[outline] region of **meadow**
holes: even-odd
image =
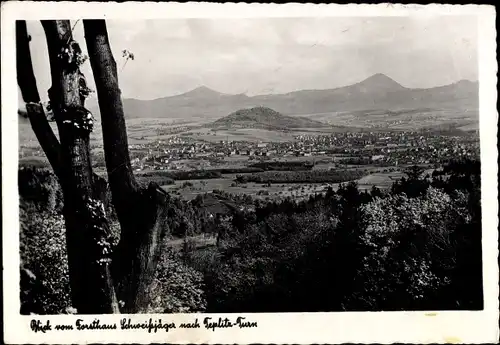
[[[215,191],[223,191],[231,194],[240,195],[249,195],[254,198],[266,200],[282,200],[289,197],[295,200],[302,200],[306,198],[326,192],[329,187],[337,191],[341,183],[331,183],[327,182],[315,183],[305,183],[301,182],[297,183],[259,183],[253,182],[239,183],[235,182],[238,175],[251,175],[251,173],[243,173],[241,174],[222,174],[220,178],[184,180],[175,180],[173,184],[163,185],[162,188],[167,191],[179,196],[186,200],[193,200],[197,195],[201,195]],[[382,168],[371,166],[362,168],[367,170],[366,175],[361,178],[352,180],[358,183],[358,188],[363,191],[365,190],[369,191],[374,187],[384,190],[389,189],[395,181],[397,181],[403,177],[402,167],[386,167]]]
[[[299,115],[301,116],[331,124],[337,126],[346,126],[351,132],[356,129],[385,130],[417,130],[421,128],[429,128],[442,126],[449,127],[454,127],[465,131],[478,130],[479,126],[478,118],[479,114],[477,110],[469,110],[465,112],[449,109],[403,109],[395,111],[380,109],[357,111],[316,113]]]

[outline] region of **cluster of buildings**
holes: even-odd
[[[363,132],[337,133],[330,135],[300,135],[295,137],[293,141],[285,142],[260,142],[230,141],[210,142],[198,140],[185,136],[174,136],[166,140],[158,140],[150,143],[130,146],[133,166],[135,170],[151,169],[156,170],[166,170],[187,169],[194,166],[198,169],[206,168],[220,163],[229,157],[254,158],[265,157],[276,158],[318,156],[344,156],[352,158],[358,158],[374,164],[387,165],[431,163],[436,163],[445,160],[465,156],[470,158],[479,156],[479,135],[454,136],[444,135],[437,135],[429,132],[399,131],[397,132]]]
[[[45,155],[42,149],[41,148],[37,148],[23,147],[21,146],[19,150],[19,158],[30,157],[38,157],[43,156]]]
[[[447,160],[462,157],[479,158],[479,135],[454,136],[444,135],[437,135],[430,132],[360,132],[358,133],[343,133],[333,136],[299,136],[294,144],[302,150],[308,152],[319,152],[329,154],[339,154],[362,159],[368,159],[373,163],[385,163],[385,165],[437,163]]]

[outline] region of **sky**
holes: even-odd
[[[119,81],[123,98],[152,99],[184,93],[200,86],[205,86],[220,92],[232,94],[244,93],[248,95],[282,93],[306,89],[328,89],[352,84],[378,73],[383,73],[407,87],[423,88],[449,84],[462,79],[475,81],[478,77],[477,36],[477,21],[475,16],[414,16],[410,17],[350,17],[214,19],[176,19],[124,21],[108,20],[107,24],[111,47],[119,70]],[[41,23],[28,21],[28,32],[32,36],[31,50],[37,82],[42,99],[47,100],[46,91],[50,86],[50,78],[46,42]],[[82,21],[73,21],[75,38],[86,52]],[[93,88],[90,65],[87,61],[81,68]],[[125,49],[133,53],[136,58],[126,64],[121,52]]]

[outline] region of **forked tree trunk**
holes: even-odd
[[[25,21],[17,23],[18,82],[27,105],[28,115],[33,128],[61,184],[64,197],[64,212],[73,307],[80,313],[116,313],[120,312],[133,313],[146,312],[149,304],[150,287],[161,252],[161,244],[167,228],[165,222],[168,215],[168,195],[153,182],[146,188],[139,187],[133,175],[128,149],[128,142],[115,61],[111,52],[104,20],[84,21],[85,35],[96,85],[101,116],[106,164],[113,203],[121,226],[121,238],[117,249],[111,254],[109,226],[104,207],[107,183],[92,173],[89,144],[89,134],[92,129],[92,118],[83,106],[84,99],[79,89],[81,73],[79,69],[81,51],[77,43],[73,41],[69,21],[65,20],[42,21],[48,44],[52,81],[49,97],[60,135],[60,144],[49,126],[39,97],[33,72]],[[118,298],[122,303],[119,309]]]
[[[129,313],[147,312],[150,294],[149,288],[152,281],[160,254],[162,242],[166,229],[168,195],[153,182],[146,188],[139,187],[133,175],[128,149],[128,141],[116,65],[110,46],[105,21],[101,20],[84,20],[85,38],[95,81],[101,115],[105,157],[113,203],[121,226],[121,238],[113,260],[113,276],[117,283],[117,293],[122,304],[122,311]]]
[[[64,198],[64,211],[72,304],[79,313],[110,313],[119,312],[109,267],[109,228],[103,205],[102,181],[93,174],[90,161],[89,134],[92,129],[88,113],[83,106],[83,98],[80,94],[79,82],[81,74],[78,67],[79,48],[72,38],[70,23],[66,20],[42,21],[46,35],[51,69],[52,85],[49,96],[60,136],[60,144],[49,126],[41,104],[32,67],[26,23],[22,21],[16,22],[17,44],[17,62],[18,82],[25,101],[30,122],[60,182]]]

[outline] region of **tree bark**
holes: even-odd
[[[26,104],[26,111],[32,128],[57,177],[61,178],[61,159],[60,155],[61,149],[59,141],[52,129],[46,116],[45,111],[41,103],[32,64],[32,60],[29,45],[30,38],[27,32],[26,21],[16,21],[16,35],[17,39],[16,52],[16,63],[17,79],[23,99]],[[93,187],[95,195],[100,195],[99,199],[103,200],[107,207],[108,201],[108,188],[106,180],[99,176],[93,173],[93,178],[94,182]]]
[[[66,20],[42,21],[47,40],[52,81],[49,96],[60,136],[60,144],[48,123],[41,104],[32,67],[26,24],[20,21],[17,26],[18,83],[27,105],[28,116],[39,141],[60,181],[64,197],[64,209],[72,302],[77,311],[84,314],[119,313],[119,308],[115,288],[122,303],[122,311],[129,313],[146,312],[150,301],[150,287],[161,252],[163,238],[166,233],[169,197],[157,184],[151,182],[147,188],[140,187],[133,176],[128,149],[128,142],[115,62],[110,49],[105,22],[101,20],[84,21],[86,38],[101,111],[106,164],[113,202],[121,227],[121,238],[117,249],[111,255],[109,226],[104,205],[107,187],[106,181],[93,173],[90,160],[89,134],[93,127],[92,118],[84,107],[84,97],[81,88],[81,50],[72,37],[70,23]]]
[[[60,177],[60,147],[59,142],[48,122],[42,105],[40,99],[36,83],[29,46],[29,38],[25,21],[16,21],[16,36],[17,40],[16,49],[16,63],[17,79],[22,95],[23,99],[26,103],[26,109],[31,126],[54,171],[56,176]]]
[[[113,257],[113,276],[117,284],[117,293],[122,304],[122,311],[129,313],[147,312],[150,294],[149,288],[152,281],[161,251],[161,243],[166,231],[166,226],[168,195],[157,185],[152,183],[146,188],[140,188],[134,177],[130,161],[126,128],[115,60],[110,48],[105,20],[84,20],[85,37],[91,65],[95,80],[102,125],[105,156],[109,184],[112,192],[112,199],[121,227],[121,238],[116,252]]]
[[[110,243],[109,225],[107,221],[101,192],[102,182],[96,179],[92,171],[90,159],[89,134],[92,129],[91,117],[83,106],[79,87],[81,74],[79,67],[80,50],[78,45],[72,38],[70,22],[66,20],[57,20],[53,21],[42,21],[47,40],[51,70],[52,86],[48,93],[59,131],[60,139],[60,180],[64,197],[64,218],[65,218],[70,281],[73,305],[79,313],[87,314],[94,313],[110,313],[119,312],[109,267]]]

